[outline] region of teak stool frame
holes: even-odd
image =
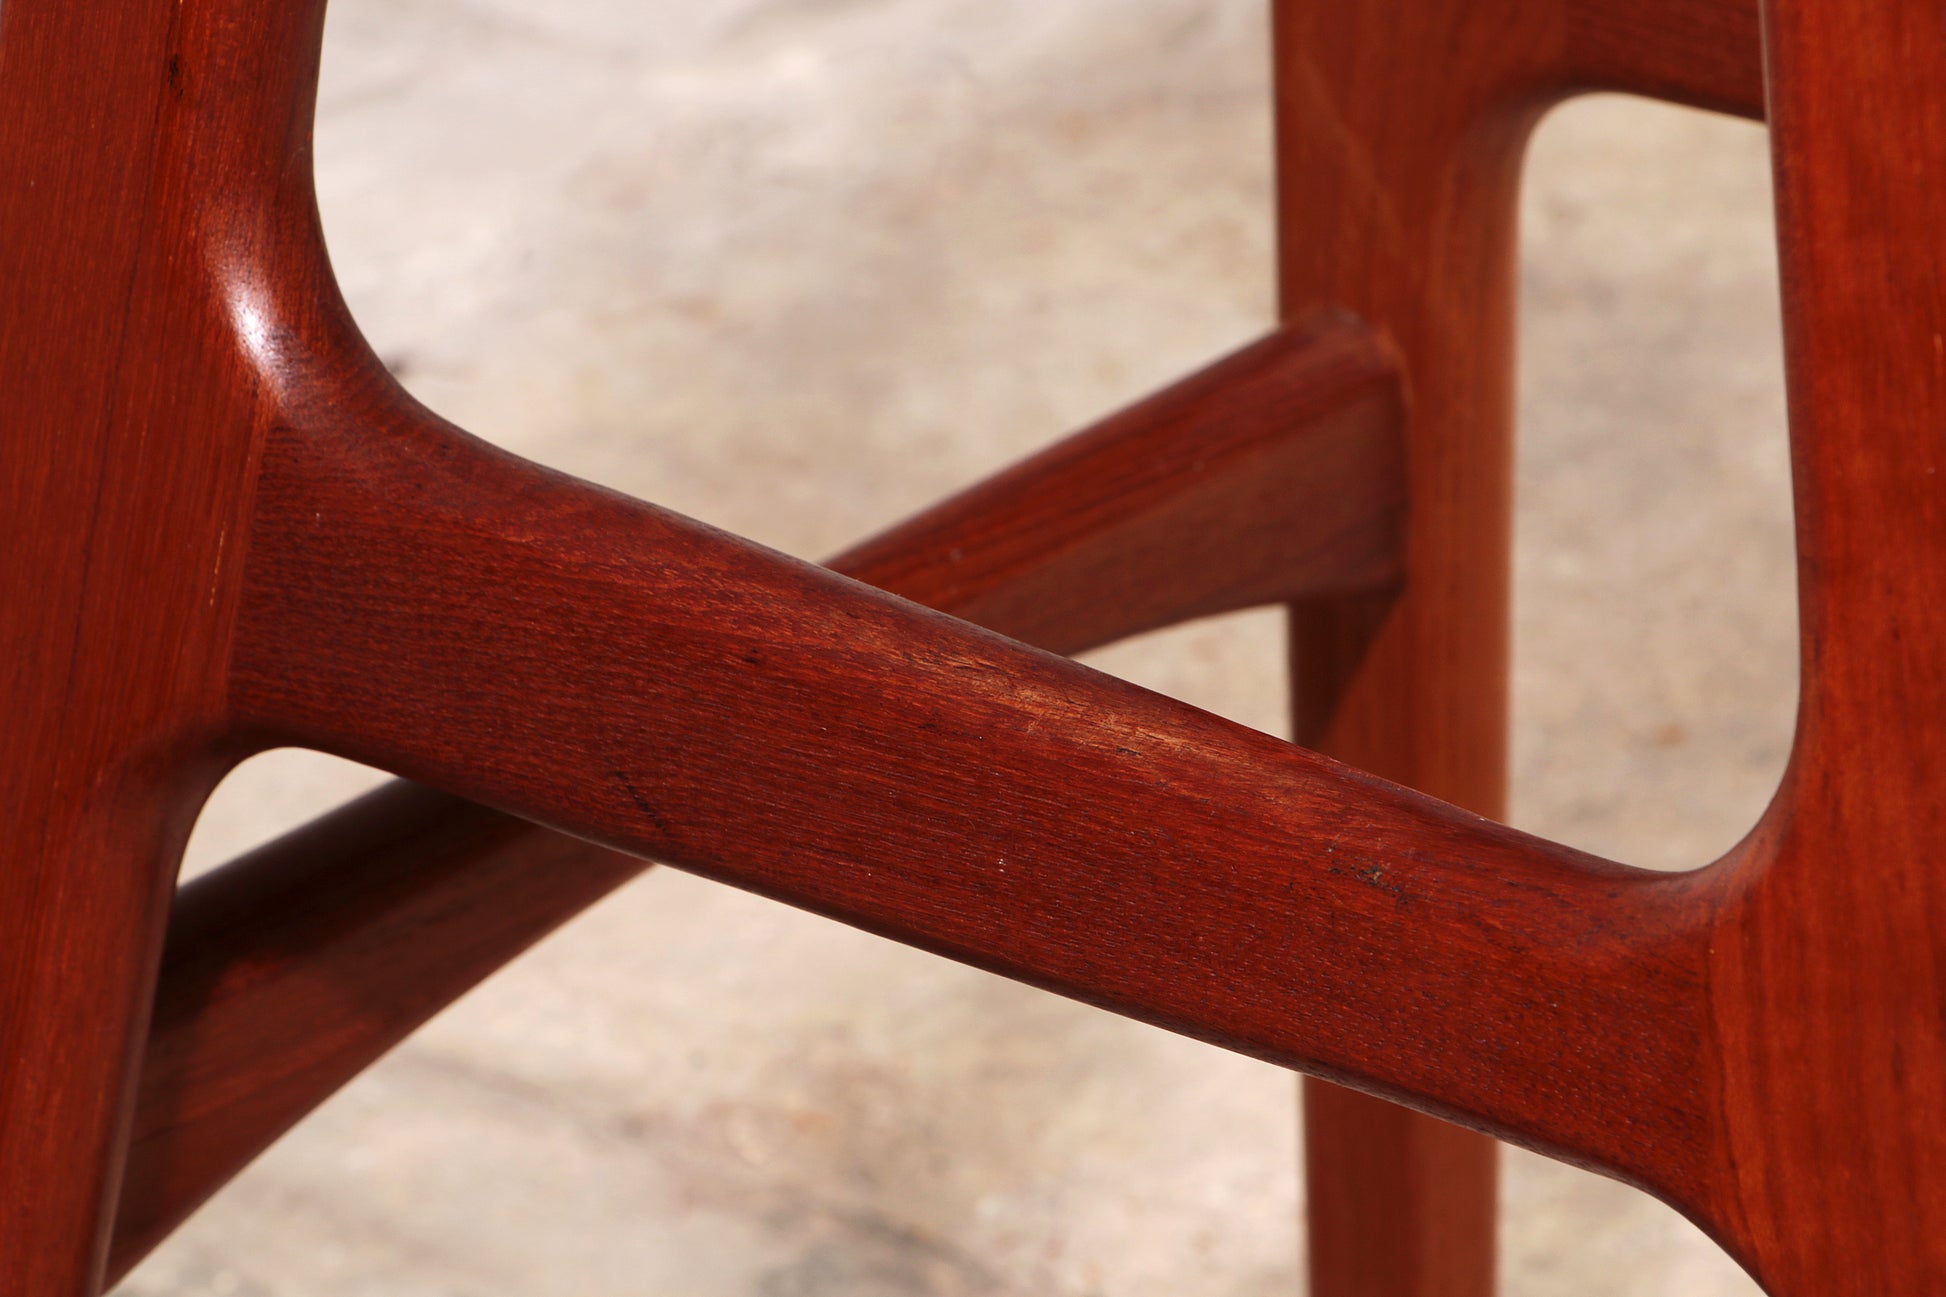
[[[1690,0],[1277,0],[1274,25],[1284,327],[1273,336],[820,569],[522,462],[449,428],[402,393],[366,349],[333,287],[313,202],[309,153],[321,0],[4,0],[0,12],[0,904],[0,1294],[93,1295],[306,1110],[457,993],[654,857],[1354,1089],[1311,1092],[1314,1289],[1321,1297],[1483,1292],[1491,1275],[1492,1134],[1637,1184],[1684,1210],[1780,1297],[1946,1291],[1946,888],[1934,858],[1946,827],[1946,272],[1946,20],[1913,0],[1766,0]],[[1525,136],[1548,105],[1600,87],[1770,118],[1777,173],[1801,577],[1803,679],[1796,749],[1771,810],[1726,859],[1681,876],[1621,867],[1493,824],[1503,786],[1513,200]],[[1301,748],[1241,729],[1052,656],[1201,614],[1267,602],[1292,606]],[[310,745],[411,777],[174,894],[180,847],[210,787],[242,756],[275,744]]]

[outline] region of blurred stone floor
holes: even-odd
[[[321,200],[340,275],[365,328],[408,386],[441,412],[510,449],[814,558],[1257,335],[1272,319],[1266,51],[1261,0],[720,0],[649,6],[612,0],[333,0],[319,131]],[[1015,1294],[1252,1297],[1302,1291],[1293,1083],[1289,1075],[669,871],[653,871],[457,1006],[277,1147],[123,1285],[125,1297],[413,1297]],[[1614,857],[1669,868],[1705,863],[1752,823],[1782,770],[1794,701],[1789,501],[1762,129],[1616,98],[1563,109],[1539,132],[1525,207],[1514,823]],[[1611,1182],[1510,1152],[1503,1290],[1523,1297],[1754,1293],[1735,1267],[1669,1210]],[[1273,732],[1284,710],[1277,618],[1259,613],[1190,627],[1093,656],[1095,665]],[[219,790],[197,833],[190,868],[206,867],[362,788],[374,775],[314,755],[277,753],[248,764]]]

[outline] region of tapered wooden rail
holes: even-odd
[[[283,1131],[453,998],[636,872],[643,862],[403,783],[364,798],[187,886],[177,898],[109,1267],[117,1277]],[[834,560],[835,571],[1056,652],[1074,652],[1187,618],[1332,590],[1382,587],[1398,577],[1397,529],[1404,503],[1399,461],[1401,404],[1392,359],[1355,321],[1320,321],[1315,329],[1277,333]]]
[[[1356,319],[1310,319],[1258,342],[1146,401],[831,561],[833,570],[1052,652],[1067,654],[1199,616],[1341,592],[1393,587],[1402,575],[1398,533],[1405,509],[1401,399],[1389,349]]]
[[[1296,748],[659,510],[536,468],[429,419],[378,375],[320,388],[294,404],[263,459],[258,521],[233,660],[233,707],[261,742],[297,743],[364,761],[612,847],[654,857],[1149,1021],[1423,1106],[1524,1142],[1658,1182],[1703,1119],[1699,1095],[1685,1100],[1704,927],[1683,921],[1698,883],[1614,866],[1519,834]],[[1537,1114],[1536,1089],[1577,1098]],[[362,625],[357,646],[334,633],[349,618]]]

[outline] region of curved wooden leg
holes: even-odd
[[[1707,1223],[1776,1297],[1837,1293],[1934,1294],[1946,1289],[1946,986],[1941,960],[1946,891],[1938,856],[1946,831],[1946,600],[1946,277],[1940,273],[1940,232],[1946,225],[1946,32],[1938,7],[1888,0],[1767,0],[1765,21],[1799,550],[1802,683],[1797,741],[1782,789],[1735,863],[1738,888],[1724,907],[1711,955],[1722,1130]]]
[[[309,140],[297,113],[322,13],[304,4],[251,12],[248,25],[179,0],[7,0],[0,17],[0,420],[0,767],[0,1292],[9,1297],[93,1297],[101,1283],[142,1043],[180,847],[222,760],[229,639],[256,443],[263,424],[261,390],[235,340],[231,304],[212,289],[243,258],[192,254],[211,231],[249,248],[269,241],[240,211],[266,189],[275,198]],[[273,102],[261,115],[228,111],[251,93]],[[241,52],[216,37],[247,31],[257,48]]]

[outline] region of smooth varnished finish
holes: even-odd
[[[1738,0],[1416,0],[1390,6],[1278,0],[1275,23],[1283,329],[1269,339],[840,560],[944,612],[497,452],[415,405],[372,358],[333,289],[310,191],[309,128],[321,10],[229,0],[8,0],[0,9],[0,487],[8,572],[0,600],[0,1294],[87,1297],[195,1202],[335,1084],[488,969],[653,857],[1339,1084],[1312,1102],[1319,1294],[1478,1294],[1490,1282],[1490,1160],[1472,1135],[1372,1104],[1371,1095],[1634,1182],[1686,1211],[1780,1297],[1861,1291],[1916,1297],[1946,1288],[1946,1038],[1939,973],[1946,905],[1933,878],[1946,730],[1946,504],[1946,284],[1934,245],[1946,218],[1946,26],[1901,0],[1768,0],[1760,63],[1754,10]],[[1687,876],[1634,871],[1493,824],[1503,791],[1513,203],[1526,133],[1553,102],[1590,88],[1643,92],[1770,119],[1777,163],[1802,585],[1804,698],[1791,768],[1768,815],[1727,859]],[[1135,689],[957,615],[1065,650],[1185,616],[1269,600],[1292,607],[1300,748]],[[173,872],[190,818],[227,764],[276,743],[310,744],[414,777],[183,892],[144,1081],[142,1057]]]
[[[270,378],[245,331],[250,301],[267,278],[293,299],[321,268],[314,228],[287,244],[285,218],[309,221],[309,121],[319,15],[297,6],[242,12],[205,4],[8,1],[0,7],[0,518],[0,716],[0,1233],[0,1293],[60,1297],[97,1290],[122,1164],[127,1117],[174,872],[193,816],[226,760],[228,662]]]
[[[674,863],[1170,1027],[1407,1096],[1547,1148],[1609,1143],[1585,1114],[1626,1105],[1636,1082],[1686,1070],[1660,1053],[1654,1006],[1684,999],[1685,958],[1642,988],[1620,968],[1692,943],[1657,916],[1680,921],[1689,880],[1630,871],[1548,845],[1089,670],[672,515],[531,466],[427,418],[374,369],[294,410],[266,450],[257,517],[263,530],[246,582],[231,679],[238,720],[266,742],[303,744],[383,767],[607,845]],[[1586,1099],[1529,1127],[1509,1120],[1543,1074]],[[1464,1041],[1531,1015],[1539,1022],[1495,1060],[1465,1058]],[[1601,1017],[1606,1043],[1562,1061],[1549,1037]],[[1689,1122],[1699,1114],[1658,1097],[1641,1121]],[[1602,935],[1622,912],[1653,956]],[[1409,967],[1425,993],[1401,1003],[1389,987]],[[334,630],[349,618],[364,628],[357,646]]]
[[[1704,1219],[1776,1293],[1936,1292],[1946,1288],[1946,892],[1937,857],[1946,832],[1946,468],[1946,276],[1939,247],[1946,214],[1946,24],[1937,8],[1883,0],[1837,3],[1774,4],[1766,22],[1798,532],[1802,676],[1797,738],[1785,782],[1764,821],[1731,863],[1712,953],[1713,1078],[1721,1111],[1715,1185]]]
[[[399,783],[372,793],[183,887],[174,908],[109,1261],[110,1278],[116,1280],[275,1138],[428,1019],[541,937],[642,870],[642,861],[554,834],[436,791]]]
[[[109,1272],[118,1276],[278,1135],[451,1000],[642,867],[640,860],[403,782],[362,799],[185,887],[172,920]],[[1324,591],[1395,584],[1404,496],[1397,445],[1402,403],[1391,355],[1363,328],[1342,320],[1274,334],[832,561],[835,571],[1046,648],[1069,653],[1192,616]]]

